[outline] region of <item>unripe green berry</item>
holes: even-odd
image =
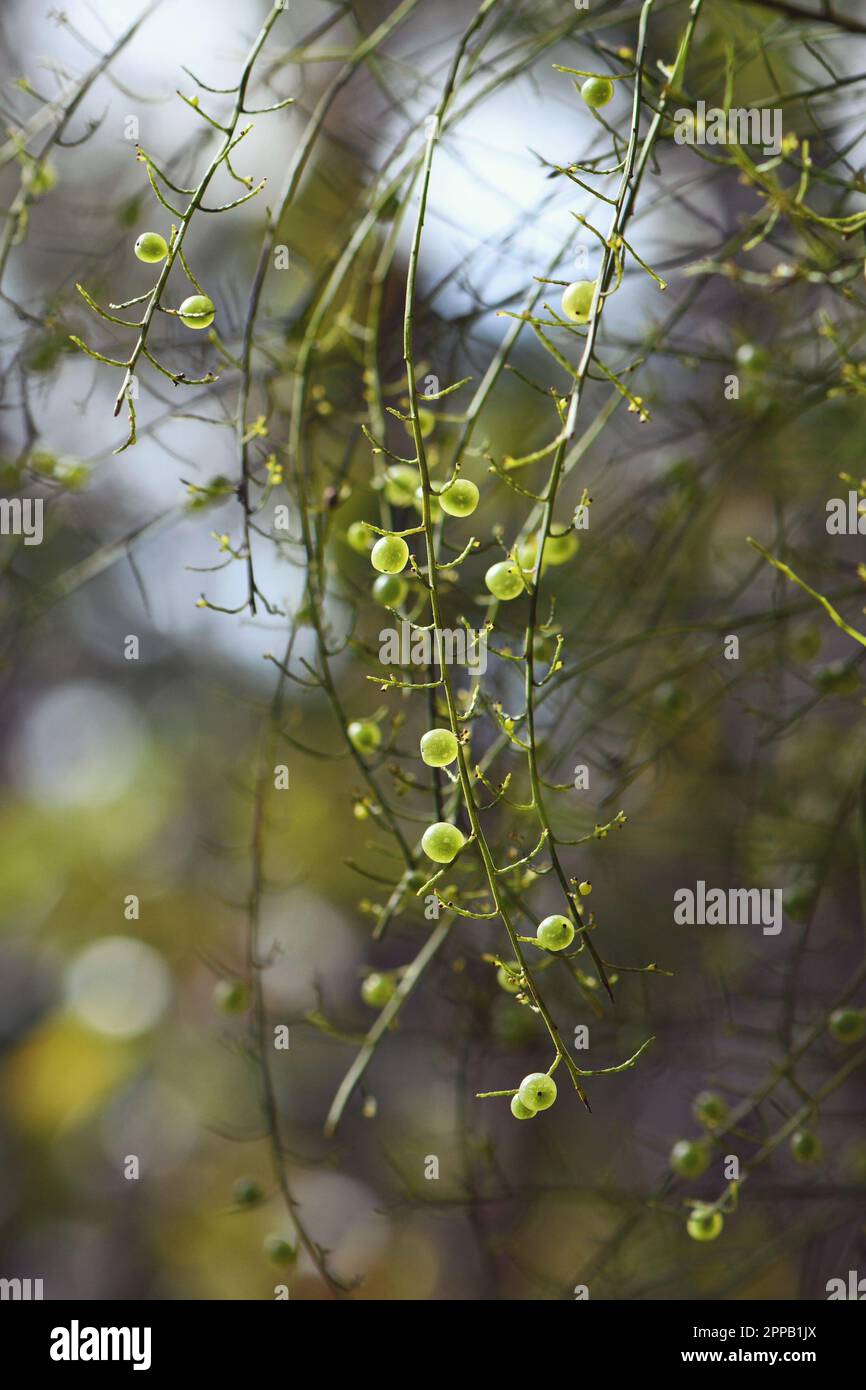
[[[725,1122],[729,1113],[727,1104],[717,1093],[710,1091],[702,1091],[695,1099],[692,1107],[695,1118],[707,1128],[716,1128]]]
[[[506,993],[515,994],[522,990],[521,978],[522,970],[517,960],[510,960],[498,967],[496,976],[498,984]]]
[[[549,535],[544,547],[543,558],[543,563],[555,566],[565,564],[577,553],[579,546],[579,540],[573,532],[566,532],[562,534]]]
[[[561,306],[564,317],[573,322],[580,324],[588,324],[596,286],[595,281],[584,281],[575,281],[568,285],[562,296]]]
[[[397,608],[403,603],[408,593],[408,584],[401,576],[390,574],[380,574],[374,582],[372,589],[372,595],[376,601],[388,607]]]
[[[413,504],[416,489],[418,485],[418,471],[410,465],[395,464],[386,469],[384,492],[387,501],[393,506],[407,507]]]
[[[198,294],[189,297],[180,305],[179,314],[182,323],[188,328],[199,330],[206,328],[213,323],[215,315],[214,305],[207,296]]]
[[[522,1104],[528,1109],[534,1112],[545,1110],[553,1105],[557,1096],[557,1088],[553,1078],[545,1073],[533,1073],[526,1076],[521,1083],[517,1094]]]
[[[417,413],[422,438],[427,438],[432,432],[435,426],[436,420],[435,413],[428,409],[419,406]],[[404,421],[404,427],[410,436],[414,436],[413,424],[412,419],[410,418]]]
[[[380,728],[375,722],[367,720],[355,720],[350,723],[347,730],[349,739],[355,749],[359,752],[366,754],[370,754],[376,751],[381,745],[382,737]]]
[[[704,1173],[709,1163],[709,1153],[704,1142],[684,1139],[676,1142],[672,1147],[669,1160],[671,1168],[681,1176],[689,1178],[697,1178]]]
[[[519,1120],[527,1120],[536,1116],[537,1110],[528,1108],[520,1099],[519,1095],[514,1095],[511,1100],[510,1106],[512,1115]]]
[[[266,1237],[263,1244],[264,1251],[273,1265],[279,1269],[285,1269],[293,1264],[297,1256],[296,1246],[282,1236],[271,1234]]]
[[[430,511],[431,519],[435,521],[441,518],[442,510],[437,493],[431,492],[429,497]],[[414,492],[413,505],[419,514],[423,514],[423,499],[424,491],[423,486],[419,485]]]
[[[450,730],[440,729],[433,729],[425,733],[420,740],[420,749],[423,762],[427,765],[433,767],[444,767],[454,762],[458,755],[458,740]]]
[[[806,1165],[818,1162],[822,1155],[822,1144],[815,1135],[808,1131],[798,1130],[791,1136],[790,1145],[791,1152],[795,1160],[800,1163]]]
[[[396,984],[393,975],[374,972],[364,978],[361,987],[361,995],[363,1002],[370,1007],[380,1009],[384,1007],[394,995]]]
[[[369,552],[375,543],[376,535],[365,521],[357,520],[350,524],[346,533],[346,539],[351,549],[360,554],[365,554]]]
[[[160,234],[153,232],[145,232],[140,235],[134,244],[134,255],[143,262],[150,264],[158,263],[164,260],[168,254],[168,247],[166,241]]]
[[[405,568],[409,557],[409,550],[405,540],[401,537],[391,533],[380,538],[376,543],[371,553],[371,562],[374,568],[381,573],[390,574],[398,574]]]
[[[421,843],[424,853],[436,863],[447,864],[451,862],[465,843],[465,838],[459,828],[447,822],[437,822],[428,827],[423,834]]]
[[[581,88],[581,95],[586,104],[593,109],[601,108],[610,102],[614,94],[613,84],[608,78],[601,76],[594,76],[585,80]]]
[[[465,517],[474,512],[478,504],[480,495],[478,487],[470,480],[462,478],[457,478],[443,491],[439,495],[440,505],[445,512],[456,517]]]
[[[249,992],[246,985],[241,980],[221,980],[215,986],[213,996],[215,1006],[222,1012],[228,1014],[242,1014],[249,1008]]]
[[[866,1032],[866,1012],[849,1008],[841,1008],[834,1011],[830,1016],[828,1022],[828,1027],[831,1034],[836,1040],[844,1044],[851,1044],[860,1040]]]
[[[485,577],[485,584],[491,594],[499,600],[507,601],[515,598],[524,591],[525,585],[519,568],[510,559],[496,563],[487,570]]]
[[[687,1232],[694,1241],[705,1242],[716,1239],[723,1229],[724,1219],[721,1212],[706,1206],[694,1207],[687,1220]]]
[[[579,883],[578,890],[581,896],[588,896],[592,891],[592,885],[590,881],[584,880]]]
[[[566,917],[560,914],[553,914],[542,920],[537,930],[536,937],[538,942],[544,949],[555,952],[566,949],[574,940],[575,930],[571,921]]]
[[[233,1195],[235,1203],[240,1206],[252,1206],[261,1202],[264,1197],[264,1190],[261,1183],[257,1179],[249,1177],[239,1177],[233,1185]]]

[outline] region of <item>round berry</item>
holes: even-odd
[[[591,109],[597,109],[606,105],[612,100],[614,92],[613,84],[608,78],[601,76],[589,77],[581,86],[581,97]]]
[[[552,1077],[544,1073],[533,1073],[526,1076],[521,1083],[517,1094],[522,1104],[528,1109],[534,1112],[545,1110],[553,1105],[557,1096],[557,1087]]]
[[[728,1106],[721,1096],[711,1091],[702,1091],[695,1099],[692,1107],[695,1118],[707,1128],[715,1128],[723,1124],[728,1116]]]
[[[423,762],[432,767],[444,767],[454,762],[458,755],[459,744],[457,738],[450,730],[440,729],[433,729],[425,733],[420,740],[420,749]]]
[[[588,323],[596,286],[594,281],[584,281],[575,281],[568,285],[563,294],[561,304],[564,317],[573,322],[580,324]]]
[[[806,1165],[818,1162],[822,1155],[822,1144],[815,1135],[808,1131],[798,1130],[791,1136],[790,1145],[792,1155],[797,1162]]]
[[[373,1008],[381,1009],[389,1002],[395,991],[396,983],[392,975],[374,972],[365,977],[361,986],[361,996],[364,1003]]]
[[[480,495],[478,487],[469,479],[457,478],[439,494],[440,505],[445,512],[456,517],[465,517],[474,512],[478,504]]]
[[[495,564],[488,569],[485,576],[485,584],[490,593],[497,599],[505,601],[513,599],[523,592],[525,587],[524,581],[519,568],[510,559]]]
[[[555,566],[567,563],[577,552],[579,547],[578,539],[572,531],[561,534],[550,535],[545,543],[543,555],[543,563]]]
[[[416,469],[409,465],[396,464],[391,466],[386,470],[384,492],[387,501],[393,506],[407,507],[413,504],[416,489],[418,485],[418,474]]]
[[[498,967],[496,976],[498,984],[506,993],[513,994],[519,993],[522,987],[521,980],[522,970],[517,960],[509,960]]]
[[[239,1177],[233,1185],[233,1196],[236,1204],[242,1206],[254,1206],[264,1199],[264,1190],[261,1183],[257,1179],[248,1177]]]
[[[429,498],[431,519],[435,521],[441,518],[442,510],[438,495],[431,491]],[[414,492],[413,505],[419,514],[423,514],[423,500],[424,490],[422,485],[419,485]]]
[[[421,843],[424,853],[435,863],[450,864],[465,843],[465,838],[459,828],[447,822],[438,822],[429,826],[424,832]]]
[[[738,347],[735,356],[736,364],[747,371],[758,372],[762,371],[768,366],[768,356],[765,350],[751,343],[745,342]]]
[[[381,573],[390,574],[398,574],[405,568],[409,557],[409,550],[405,540],[401,537],[391,533],[380,538],[375,544],[371,553],[371,562],[374,568]]]
[[[376,751],[381,745],[382,737],[380,728],[375,722],[367,720],[354,720],[348,726],[348,737],[356,751],[366,754],[370,754]]]
[[[578,890],[581,896],[588,896],[592,891],[592,885],[590,881],[584,880],[579,883]]]
[[[859,1041],[866,1031],[866,1012],[847,1008],[841,1008],[834,1011],[830,1016],[828,1023],[829,1031],[836,1040],[845,1044],[849,1044]]]
[[[140,235],[134,244],[134,253],[138,259],[149,264],[158,263],[165,259],[168,254],[168,247],[166,241],[160,234],[153,232],[147,232]]]
[[[285,1269],[294,1263],[297,1253],[295,1246],[285,1238],[279,1235],[271,1234],[264,1239],[263,1247],[265,1252],[271,1262],[276,1268]]]
[[[520,1099],[519,1095],[514,1095],[511,1100],[510,1106],[512,1115],[519,1120],[526,1120],[535,1117],[537,1110],[528,1108]]]
[[[703,1174],[709,1163],[709,1153],[706,1146],[703,1142],[684,1139],[676,1142],[671,1149],[669,1160],[671,1168],[681,1176],[689,1178],[697,1178]]]
[[[420,429],[422,438],[427,438],[432,432],[435,426],[436,420],[435,413],[428,409],[420,407],[417,412]],[[409,418],[404,421],[404,427],[406,431],[410,436],[414,435],[412,418]]]
[[[553,914],[542,920],[537,929],[537,938],[539,945],[550,951],[560,951],[566,949],[573,941],[575,934],[574,926],[568,918],[559,914]]]
[[[241,980],[221,980],[215,986],[213,996],[215,1006],[222,1012],[228,1014],[241,1014],[249,1008],[249,992],[246,985]]]
[[[369,552],[375,543],[376,535],[365,521],[357,520],[350,524],[346,533],[346,540],[350,547],[359,554],[365,554]]]
[[[688,1218],[687,1225],[687,1232],[692,1239],[701,1242],[711,1241],[717,1238],[723,1229],[724,1219],[720,1212],[710,1207],[704,1206],[699,1206],[694,1208]]]
[[[815,684],[824,693],[838,693],[843,694],[852,693],[859,689],[859,679],[856,669],[849,667],[846,662],[839,660],[828,663],[815,673]]]
[[[385,606],[395,608],[399,607],[404,601],[408,593],[408,584],[400,575],[382,574],[374,582],[372,589],[372,594],[375,600]]]
[[[214,305],[207,296],[197,294],[189,297],[180,305],[179,314],[182,323],[188,328],[199,330],[206,328],[213,323],[215,315]]]

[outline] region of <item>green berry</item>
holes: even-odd
[[[694,1241],[705,1242],[716,1239],[723,1229],[724,1219],[721,1212],[706,1206],[699,1206],[694,1208],[688,1218],[687,1225],[687,1232]]]
[[[735,359],[738,366],[748,371],[757,372],[763,371],[768,366],[768,356],[765,350],[751,343],[743,343],[737,348]]]
[[[513,599],[523,592],[525,587],[524,581],[519,568],[510,559],[495,564],[488,569],[485,576],[485,584],[489,591],[495,598],[505,601]]]
[[[382,1009],[389,1001],[395,992],[396,984],[393,975],[374,972],[364,978],[361,987],[361,996],[364,1003],[373,1008]]]
[[[561,306],[564,317],[573,322],[580,324],[585,324],[589,322],[591,307],[595,292],[595,281],[577,281],[568,285],[562,296]]]
[[[696,1178],[702,1175],[708,1166],[709,1162],[709,1153],[705,1144],[701,1141],[695,1141],[683,1139],[676,1142],[672,1147],[669,1159],[671,1168],[681,1176],[689,1178]]]
[[[208,297],[203,295],[193,295],[184,300],[178,311],[182,323],[188,328],[199,330],[206,328],[213,323],[215,315],[214,305]]]
[[[147,232],[140,235],[134,244],[134,253],[138,259],[149,264],[154,264],[163,261],[168,254],[168,247],[166,241],[160,234],[153,232]]]
[[[434,862],[444,864],[451,863],[465,842],[465,838],[459,828],[447,822],[438,822],[429,826],[424,832],[421,843],[424,853]]]
[[[526,1120],[535,1117],[537,1110],[528,1108],[520,1099],[519,1095],[514,1095],[511,1100],[510,1106],[512,1115],[519,1120]]]
[[[279,1269],[285,1269],[294,1263],[297,1255],[296,1247],[289,1241],[282,1236],[271,1234],[266,1237],[263,1244],[264,1251],[273,1265]]]
[[[356,751],[366,754],[370,754],[376,751],[381,745],[382,737],[380,728],[375,722],[367,720],[354,720],[348,726],[348,737]]]
[[[573,532],[566,532],[561,534],[550,535],[545,543],[543,555],[543,563],[555,566],[565,564],[577,553],[579,546],[579,540]]]
[[[409,557],[409,550],[405,540],[401,537],[391,533],[380,538],[376,543],[371,553],[371,563],[377,571],[387,574],[398,574],[405,568]]]
[[[459,746],[457,738],[450,730],[440,729],[433,729],[425,733],[420,740],[420,749],[423,762],[429,766],[439,768],[449,765],[457,758]]]
[[[214,1003],[221,1012],[228,1014],[241,1014],[249,1008],[249,992],[246,985],[241,980],[221,980],[216,984],[213,994]]]
[[[252,1206],[261,1202],[264,1197],[264,1190],[261,1183],[256,1179],[248,1177],[242,1177],[237,1179],[233,1185],[233,1195],[235,1203],[240,1206]]]
[[[557,1096],[557,1087],[552,1077],[544,1073],[533,1073],[526,1076],[521,1083],[517,1094],[522,1104],[528,1109],[534,1112],[545,1110],[553,1105]]]
[[[438,495],[432,491],[429,498],[430,506],[430,513],[431,519],[435,521],[440,519],[442,511]],[[423,514],[423,497],[424,491],[423,486],[419,485],[414,492],[413,505],[419,514]]]
[[[480,496],[478,487],[469,479],[457,478],[443,491],[439,495],[440,504],[443,510],[450,515],[457,517],[465,517],[474,512],[478,504]]]
[[[358,520],[351,523],[346,532],[346,540],[350,547],[359,554],[365,554],[369,552],[375,543],[376,538],[375,534],[366,522]]]
[[[808,1131],[798,1130],[791,1136],[790,1145],[792,1155],[797,1162],[806,1165],[818,1162],[822,1155],[822,1144],[815,1135]]]
[[[831,1034],[836,1040],[844,1044],[849,1044],[859,1041],[866,1031],[866,1012],[847,1008],[839,1008],[832,1013],[828,1021],[828,1027]]]
[[[537,940],[540,946],[550,951],[560,951],[566,949],[573,941],[575,934],[574,926],[568,918],[559,914],[554,914],[542,920],[537,930]]]
[[[375,600],[386,607],[397,608],[403,603],[408,593],[408,584],[400,575],[382,574],[377,577],[372,587],[372,594]]]
[[[729,1113],[727,1104],[717,1093],[710,1091],[702,1091],[695,1099],[692,1107],[695,1118],[707,1128],[716,1128],[725,1122]]]
[[[427,409],[420,407],[417,412],[420,429],[422,438],[427,438],[432,432],[435,426],[436,420],[435,413]],[[414,435],[412,419],[410,418],[404,421],[404,427],[406,431],[410,436]]]
[[[588,896],[592,891],[592,885],[590,881],[584,880],[579,883],[578,890],[581,896]]]
[[[413,504],[416,489],[418,485],[418,471],[410,465],[397,465],[391,466],[386,469],[384,492],[387,501],[393,506],[407,507]]]
[[[852,693],[859,689],[860,683],[856,669],[849,667],[846,662],[838,660],[829,663],[818,670],[815,675],[815,683],[822,693],[838,693],[843,694]]]
[[[498,967],[496,976],[498,984],[506,993],[515,994],[522,990],[521,978],[522,970],[517,960],[509,960]]]
[[[608,104],[613,97],[614,91],[613,83],[606,77],[595,76],[589,78],[582,84],[581,95],[586,104],[592,109],[598,109]]]

